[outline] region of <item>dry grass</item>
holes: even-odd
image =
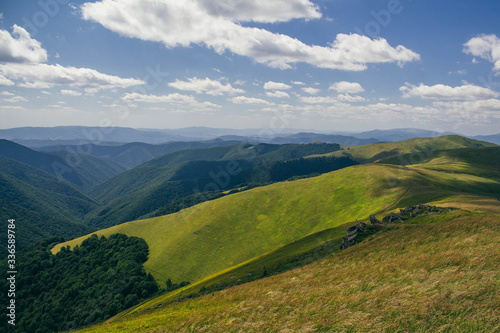
[[[129,317],[127,321],[106,324],[88,329],[82,332],[313,332],[500,332],[500,217],[496,214],[455,219],[451,221],[407,227],[379,234],[352,248],[326,259],[298,269],[212,294],[159,308],[149,313]]]

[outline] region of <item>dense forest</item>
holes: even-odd
[[[16,304],[16,332],[48,332],[68,330],[92,324],[106,319],[150,297],[159,291],[159,287],[152,276],[144,272],[143,263],[147,260],[149,250],[145,241],[137,237],[128,237],[122,234],[114,234],[108,238],[93,236],[84,241],[81,245],[71,250],[64,248],[54,256],[49,248],[65,239],[55,237],[41,241],[17,253],[17,269],[15,298]],[[0,331],[7,332],[13,328],[4,319],[0,325]],[[7,293],[2,291],[0,298],[1,304],[8,304]],[[8,290],[8,280],[2,280],[3,291]]]

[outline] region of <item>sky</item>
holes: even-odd
[[[474,135],[500,133],[500,1],[476,0],[109,0],[92,1],[46,0],[1,0],[0,5],[0,128],[71,125],[168,129],[196,126],[223,128],[266,128],[276,131],[289,128],[336,132],[359,132],[375,129],[418,128]]]

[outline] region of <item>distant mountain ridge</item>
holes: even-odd
[[[20,162],[25,163],[49,173],[61,180],[65,180],[82,190],[86,190],[103,182],[125,171],[125,168],[112,160],[85,154],[71,154],[67,152],[60,151],[54,152],[39,152],[13,142],[4,139],[0,139],[0,156],[8,157]]]

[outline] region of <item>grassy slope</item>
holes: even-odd
[[[500,215],[469,214],[465,217],[452,217],[445,214],[444,219],[431,215],[419,218],[419,223],[377,234],[358,245],[328,258],[291,271],[211,294],[158,308],[148,312],[127,316],[122,320],[85,329],[83,332],[252,332],[499,332],[500,301],[499,290],[500,273],[498,269],[500,254]]]
[[[125,224],[97,232],[106,235],[119,232],[144,238],[150,247],[150,258],[145,266],[161,283],[170,277],[174,283],[187,280],[192,282],[277,248],[313,233],[359,219],[367,218],[368,214],[386,211],[411,204],[436,201],[470,201],[471,194],[476,199],[497,198],[500,192],[500,179],[492,179],[472,174],[429,169],[427,165],[402,166],[394,165],[370,164],[351,167],[313,178],[275,184],[232,195],[198,205],[170,215]],[[482,154],[482,163],[486,164],[491,160],[488,154]],[[84,240],[80,238],[67,244],[74,245]]]
[[[412,159],[418,160],[433,154],[436,150],[443,150],[465,148],[490,147],[497,147],[497,145],[482,141],[467,138],[455,135],[449,135],[435,138],[419,138],[411,139],[400,142],[396,142],[358,146],[344,146],[342,150],[328,154],[339,157],[342,156],[347,156],[361,163],[368,163],[402,154],[407,154],[414,153]]]
[[[145,265],[158,280],[163,282],[169,277],[175,282],[187,280],[194,281],[299,239],[309,234],[346,223],[359,218],[366,218],[370,213],[382,210],[394,203],[406,190],[405,185],[393,187],[391,183],[380,182],[380,177],[395,167],[374,165],[369,167],[355,167],[345,169],[318,177],[291,182],[277,183],[267,187],[257,188],[200,204],[171,215],[123,224],[97,232],[106,235],[119,232],[144,238],[150,247],[150,258]],[[67,244],[76,245],[84,239],[77,239]]]
[[[160,186],[161,184],[170,180],[180,172],[183,166],[188,165],[188,162],[205,161],[217,161],[246,160],[250,163],[256,164],[266,162],[291,159],[338,150],[339,146],[335,144],[282,145],[273,145],[267,144],[251,145],[242,143],[236,145],[224,147],[217,147],[205,149],[195,149],[179,151],[156,158],[133,169],[129,170],[106,182],[94,188],[90,193],[98,200],[105,203],[122,196],[140,191],[149,188]],[[197,175],[197,178],[210,178],[209,173],[210,169]]]
[[[340,147],[336,144],[278,145],[259,144],[259,145],[240,144],[227,147],[219,147],[207,149],[181,151],[158,158],[126,172],[94,189],[91,193],[98,199],[106,203],[85,217],[87,223],[100,229],[143,218],[147,215],[177,200],[201,191],[229,189],[242,183],[253,182],[265,183],[273,181],[272,172],[259,164],[292,159],[318,153],[332,152]],[[291,168],[292,176],[299,171]],[[227,169],[232,175],[226,180],[224,175],[228,176]],[[342,166],[339,161],[337,169]]]

